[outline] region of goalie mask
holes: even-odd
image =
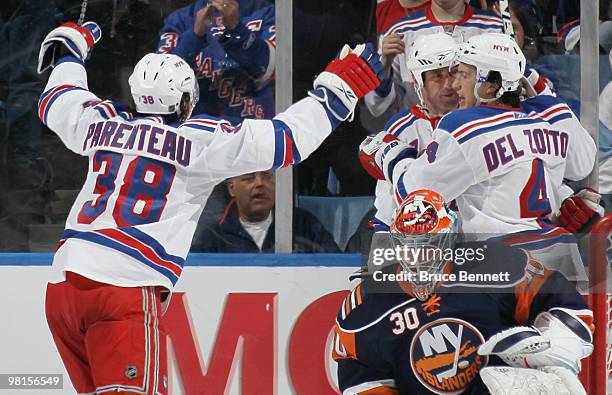
[[[413,250],[412,254],[401,254],[400,265],[409,275],[409,283],[414,295],[420,300],[426,300],[434,291],[436,283],[435,276],[443,273],[447,265],[443,252],[454,246],[457,229],[457,217],[454,212],[446,208],[445,202],[441,195],[431,190],[417,190],[410,194],[397,209],[390,230],[392,241],[395,248],[399,247],[400,251]],[[414,260],[408,259],[414,256]]]
[[[510,36],[500,33],[485,33],[473,37],[460,45],[455,59],[454,64],[463,63],[476,67],[476,83],[474,87],[474,96],[481,102],[490,102],[499,98],[506,92],[515,91],[519,89],[519,83],[524,74],[526,65],[526,59],[518,45]],[[501,77],[501,85],[494,98],[488,99],[481,98],[478,94],[479,87],[485,82],[492,71],[498,72]]]
[[[128,81],[137,111],[146,114],[177,114],[180,119],[188,119],[199,99],[199,91],[198,84],[193,71],[187,62],[175,55],[167,54],[156,54],[152,53],[144,56],[136,65],[133,72]],[[190,108],[181,108],[181,101],[184,94],[187,94],[190,100]]]

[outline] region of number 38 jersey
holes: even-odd
[[[225,178],[251,172],[284,167],[304,159],[325,139],[332,129],[332,122],[323,107],[313,99],[306,98],[272,120],[248,120],[235,128],[227,121],[207,116],[194,116],[182,124],[166,125],[161,117],[133,118],[109,101],[102,101],[87,89],[85,66],[74,58],[65,57],[54,69],[39,102],[39,118],[55,132],[70,150],[89,157],[89,169],[86,180],[70,212],[63,235],[54,258],[51,282],[63,282],[66,270],[75,272],[94,280],[120,286],[161,285],[171,290],[180,276],[200,214],[213,187]]]
[[[448,201],[456,200],[462,220],[462,231],[468,233],[507,233],[549,227],[548,214],[557,211],[563,198],[562,193],[563,179],[580,180],[588,175],[595,162],[596,147],[592,139],[566,104],[555,97],[542,95],[524,101],[519,109],[483,105],[450,113],[441,119],[433,133],[433,140],[419,158],[411,162],[400,163],[391,171],[398,198],[402,199],[416,189],[429,189],[437,191]]]

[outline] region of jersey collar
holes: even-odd
[[[428,110],[424,107],[418,105],[414,105],[411,109],[410,112],[415,116],[422,119],[429,121],[433,129],[435,129],[439,120],[440,120],[440,117],[430,117],[428,114]]]
[[[436,25],[445,26],[451,26],[462,25],[468,20],[472,17],[474,10],[471,5],[467,4],[462,18],[456,21],[452,22],[446,22],[438,21],[434,15],[431,9],[431,3],[427,3],[427,6],[424,7],[425,14],[427,19]]]

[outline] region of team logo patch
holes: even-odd
[[[125,372],[124,372],[126,377],[129,379],[133,379],[137,377],[138,375],[138,370],[136,366],[132,365],[128,365],[126,368]]]
[[[466,390],[470,383],[478,374],[480,369],[487,365],[487,357],[478,355],[477,351],[480,345],[484,343],[484,337],[474,326],[463,320],[451,318],[443,318],[429,323],[422,327],[414,336],[410,347],[411,359],[411,367],[418,380],[427,388],[434,393],[444,395],[450,395],[459,394]]]
[[[237,127],[233,126],[230,124],[224,123],[222,123],[220,124],[222,132],[230,134],[234,134],[238,133],[239,129],[241,125],[240,125]]]

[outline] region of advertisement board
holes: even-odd
[[[164,319],[168,340],[170,394],[337,394],[334,361],[329,357],[332,344],[330,332],[340,305],[350,285],[347,277],[357,269],[360,257],[348,255],[269,256],[241,255],[216,255],[213,260],[202,257],[191,258],[177,287]],[[74,394],[48,330],[44,314],[44,293],[51,255],[46,259],[34,260],[29,255],[22,266],[15,262],[0,264],[0,315],[2,319],[0,343],[0,373],[33,374],[64,374],[64,389],[53,394]],[[22,390],[23,394],[47,393],[51,391]]]

